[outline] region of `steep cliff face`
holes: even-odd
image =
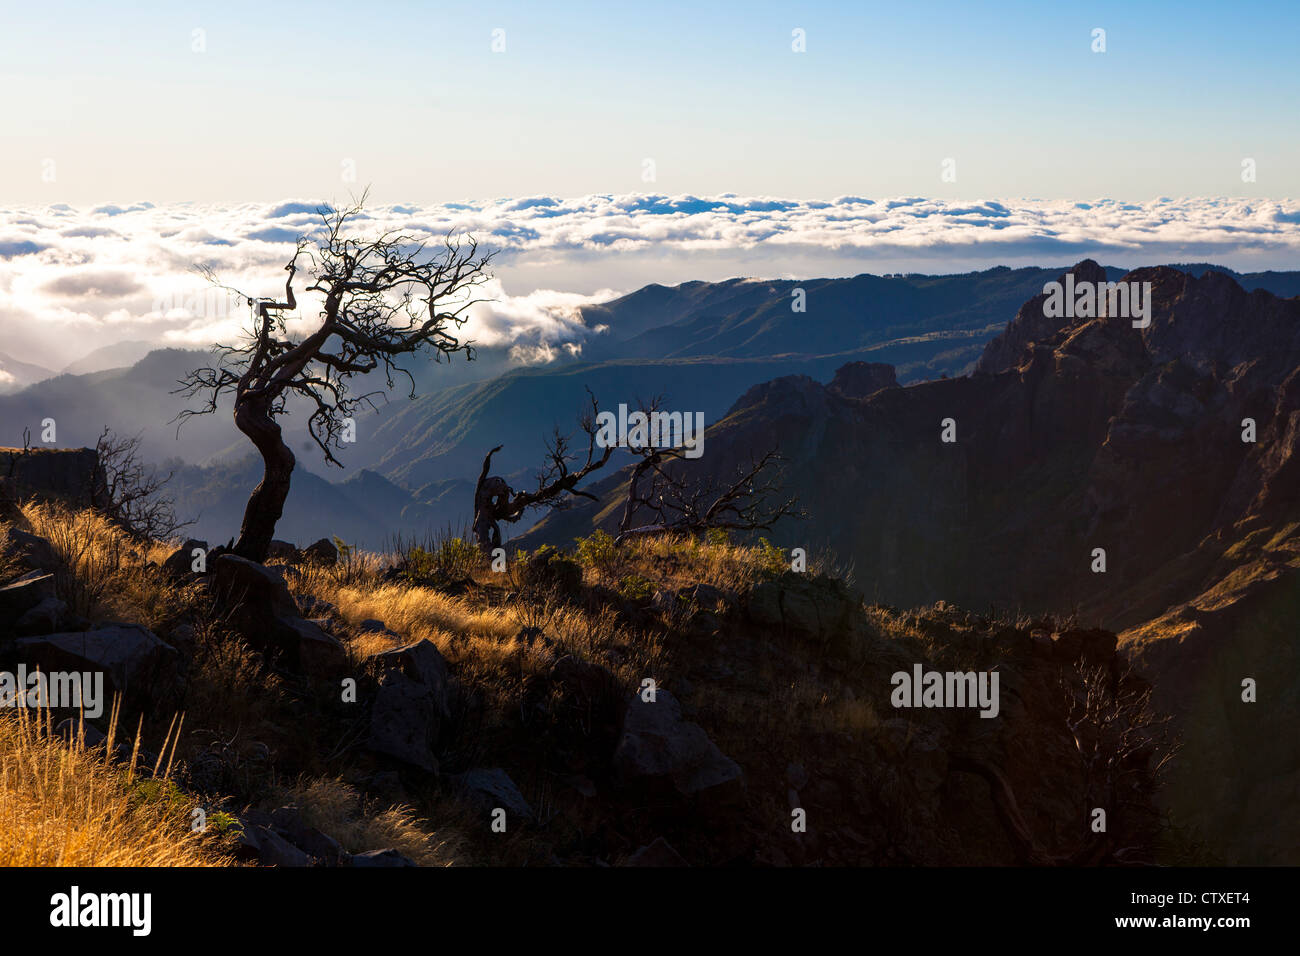
[[[1199,592],[1218,557],[1235,541],[1234,525],[1252,516],[1276,523],[1296,514],[1300,472],[1300,302],[1246,291],[1218,272],[1198,278],[1167,268],[1135,270],[1120,281],[1151,284],[1150,325],[1139,330],[1128,316],[1045,318],[1042,295],[1031,301],[987,349],[973,376],[897,388],[846,385],[862,373],[847,369],[828,387],[804,378],[782,378],[751,389],[707,435],[707,466],[722,473],[753,451],[778,445],[790,460],[786,481],[799,493],[812,518],[778,529],[791,545],[827,545],[853,566],[870,595],[903,607],[941,600],[1040,611],[1077,608],[1108,627],[1130,627]],[[1072,271],[1076,285],[1105,278],[1095,263],[1083,262]]]
[[[0,476],[12,478],[11,492],[19,498],[33,497],[48,500],[56,500],[73,506],[88,507],[96,504],[95,496],[103,474],[96,452],[91,448],[69,449],[26,449],[0,447]]]
[[[756,452],[779,446],[788,459],[784,480],[809,512],[809,521],[783,523],[768,536],[784,548],[828,546],[847,565],[868,599],[901,608],[946,601],[981,611],[1073,614],[1080,623],[1119,633],[1119,651],[1154,687],[1155,706],[1172,715],[1183,744],[1162,803],[1218,860],[1265,863],[1300,861],[1300,838],[1291,822],[1300,817],[1300,670],[1296,640],[1300,608],[1300,299],[1246,291],[1226,275],[1209,271],[1199,277],[1165,267],[1134,270],[1120,280],[1150,290],[1148,322],[1117,314],[1059,316],[1041,295],[1028,302],[985,351],[972,376],[891,389],[884,375],[846,368],[829,387],[803,377],[781,378],[750,389],[707,434],[703,468],[723,475]],[[618,482],[603,485],[603,504],[564,518],[570,533],[617,520]],[[1096,263],[1082,262],[1067,277],[1074,286],[1105,279]],[[1270,830],[1261,819],[1286,820]]]

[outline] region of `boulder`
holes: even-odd
[[[391,641],[398,642],[402,640],[401,635],[388,628],[384,622],[374,619],[365,619],[356,626],[357,633],[365,635],[376,634],[384,637]]]
[[[33,571],[0,588],[0,628],[5,619],[17,619],[46,600],[56,598],[54,575],[40,571]]]
[[[105,484],[104,470],[95,448],[53,448],[39,447],[17,448],[0,448],[0,472],[12,477],[14,496],[63,503],[77,509],[101,505],[100,494]]]
[[[211,565],[214,575],[213,591],[228,621],[252,647],[276,657],[290,669],[316,677],[326,677],[340,672],[346,665],[346,654],[342,644],[315,624],[303,619],[283,579],[264,566],[232,554],[222,554]]]
[[[178,656],[176,651],[145,628],[135,624],[109,623],[90,631],[60,633],[19,639],[13,642],[14,653],[29,669],[39,665],[43,671],[102,671],[105,676],[104,692],[107,698],[119,693],[133,706],[156,710],[175,690]]]
[[[246,827],[244,831],[244,839],[254,845],[260,862],[263,866],[288,867],[306,867],[311,865],[312,860],[308,853],[298,847],[269,827]]]
[[[658,689],[653,702],[644,701],[639,693],[634,695],[627,708],[623,731],[615,752],[613,762],[616,778],[625,785],[638,784],[671,791],[684,798],[706,797],[710,800],[729,801],[738,797],[744,788],[742,769],[718,748],[699,725],[683,720],[679,702],[666,690]]]
[[[15,527],[9,527],[0,540],[0,558],[11,561],[28,570],[56,571],[61,563],[52,545],[47,539]]]
[[[296,807],[286,806],[272,811],[270,815],[270,824],[275,832],[309,855],[313,860],[329,865],[337,865],[346,854],[340,844],[331,837],[318,829],[307,824]]]
[[[499,808],[506,811],[508,819],[532,820],[534,816],[532,809],[507,773],[501,768],[476,769],[451,777],[452,787],[470,803],[488,814]]]
[[[428,641],[421,641],[374,655],[367,660],[374,671],[377,685],[371,710],[367,746],[371,751],[389,756],[422,770],[436,773],[438,766],[434,751],[441,726],[449,715],[449,679],[446,661],[436,647]]]
[[[208,545],[206,541],[195,539],[188,539],[181,547],[171,553],[164,561],[162,567],[167,574],[174,578],[180,578],[194,571],[194,550],[202,550],[206,554],[208,550]]]
[[[193,625],[186,623],[180,623],[171,628],[165,635],[166,642],[176,649],[183,659],[187,661],[192,660],[197,650],[197,633]]]
[[[776,578],[760,583],[750,593],[746,610],[752,623],[820,644],[835,653],[857,661],[864,658],[871,639],[871,630],[863,612],[861,596],[842,581],[825,575],[810,576],[787,571]]]
[[[339,616],[338,609],[334,604],[315,597],[311,595],[300,594],[297,600],[302,616],[309,619],[315,619],[334,618]]]
[[[14,635],[21,637],[42,635],[55,633],[69,621],[68,608],[65,602],[56,597],[51,596],[44,599],[19,617],[14,626]]]
[[[337,563],[339,555],[338,549],[331,540],[322,538],[301,551],[303,561],[309,564],[331,566]]]
[[[290,564],[299,563],[302,559],[302,553],[291,543],[276,539],[271,541],[267,554],[267,559],[282,561]]]

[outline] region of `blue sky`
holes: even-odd
[[[0,63],[7,104],[0,139],[0,204],[273,200],[288,196],[336,197],[370,183],[377,202],[444,202],[462,198],[643,192],[815,197],[920,195],[940,198],[1151,199],[1162,196],[1300,196],[1300,74],[1294,68],[1300,4],[635,3],[226,3],[135,3],[128,12],[93,3],[5,4]],[[1106,53],[1092,53],[1092,29],[1106,29]],[[790,50],[794,28],[806,30],[807,52]],[[1257,181],[1241,182],[1241,161],[1257,162]],[[955,159],[956,181],[940,179],[943,159]],[[492,53],[492,30],[505,30],[505,52]],[[202,30],[206,50],[193,51],[194,30]],[[654,181],[642,178],[647,158],[655,161]]]

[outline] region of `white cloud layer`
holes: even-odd
[[[498,280],[487,292],[498,301],[476,308],[468,334],[482,344],[510,347],[519,361],[544,361],[561,349],[573,350],[595,331],[582,325],[577,308],[647,283],[748,276],[816,276],[895,271],[952,272],[998,264],[1065,264],[1089,255],[1120,267],[1165,262],[1211,261],[1239,269],[1295,268],[1300,259],[1300,202],[1239,199],[1163,199],[1143,202],[985,201],[843,197],[828,201],[628,194],[563,199],[543,196],[476,202],[371,207],[358,228],[439,237],[449,232],[471,232],[485,248],[499,249]],[[127,339],[195,346],[233,336],[246,317],[193,273],[194,264],[212,265],[227,284],[255,294],[276,295],[292,239],[320,224],[315,202],[291,200],[272,204],[51,206],[0,210],[0,352],[56,369],[96,347]]]

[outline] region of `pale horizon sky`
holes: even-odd
[[[1149,200],[1167,197],[1300,198],[1300,80],[1293,62],[1300,4],[1094,3],[1084,6],[1017,3],[750,3],[580,3],[250,2],[134,3],[128,8],[55,0],[41,4],[8,4],[0,40],[0,75],[8,95],[0,135],[0,205],[274,201],[297,196],[340,198],[369,184],[374,202],[423,204],[540,195],[575,197],[597,193],[736,194],[830,200],[834,196]],[[1106,52],[1092,52],[1095,28],[1105,29]],[[1255,160],[1255,182],[1241,181],[1244,159]],[[795,29],[804,30],[806,52],[791,50]],[[948,158],[956,181],[941,178]]]

